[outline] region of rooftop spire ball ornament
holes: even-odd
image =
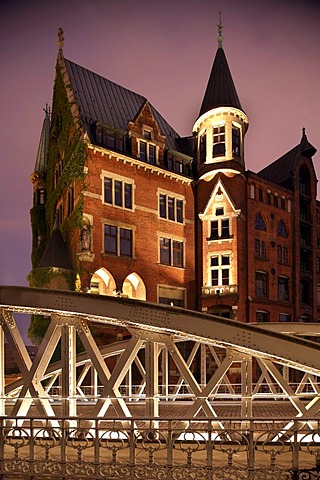
[[[60,27],[58,31],[58,43],[59,49],[61,49],[62,50],[64,46],[64,33],[62,27]]]
[[[218,29],[218,35],[217,39],[218,41],[218,48],[223,48],[222,44],[223,40],[222,32],[223,30],[223,26],[221,20],[221,10],[219,13],[219,24],[217,25]]]

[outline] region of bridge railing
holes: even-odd
[[[88,417],[74,418],[18,418],[0,417],[0,478],[25,479],[100,479],[145,480],[156,479],[182,480],[201,479],[205,480],[224,479],[234,480],[243,479],[266,479],[271,480],[320,478],[320,421],[316,419],[291,420],[222,418],[216,419],[195,418],[191,419],[127,418],[92,418]]]

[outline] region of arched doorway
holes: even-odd
[[[116,284],[114,278],[108,270],[104,268],[99,268],[93,275],[90,282],[90,293],[94,294],[107,295],[114,296],[116,289]]]
[[[141,300],[146,300],[146,290],[145,285],[143,281],[139,275],[134,272],[130,274],[129,274],[124,281],[122,287],[122,292],[124,296]]]

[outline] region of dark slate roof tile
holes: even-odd
[[[65,59],[65,63],[78,106],[83,119],[84,125],[90,137],[90,123],[97,121],[107,124],[126,131],[128,126],[128,121],[133,121],[144,104],[148,99],[99,75],[69,60]],[[166,147],[173,150],[181,151],[178,141],[179,136],[175,130],[171,127],[155,108],[151,105],[152,111],[162,133],[166,138]]]
[[[214,108],[221,107],[234,107],[243,111],[232,77],[225,54],[223,48],[219,47],[217,51],[212,68],[200,111],[199,117]]]
[[[72,270],[73,268],[70,258],[67,246],[63,239],[59,227],[55,226],[50,237],[41,260],[37,268],[61,268],[65,269]]]
[[[315,154],[317,150],[309,143],[304,132],[300,144],[295,147],[278,159],[260,171],[258,175],[274,183],[283,185],[288,186],[292,175],[292,172],[295,166],[296,160],[302,156],[309,158]]]

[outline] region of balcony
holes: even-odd
[[[238,285],[222,285],[220,286],[206,286],[202,287],[202,296],[220,296],[233,294],[237,294],[238,292]]]

